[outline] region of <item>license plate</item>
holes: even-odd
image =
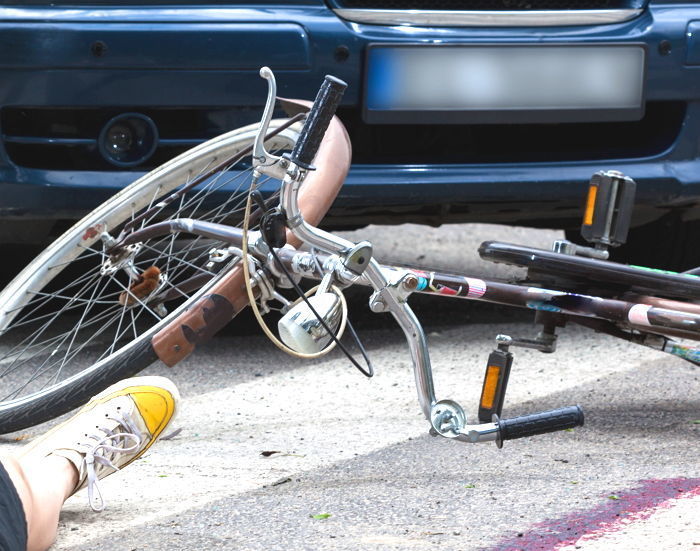
[[[462,123],[557,122],[633,120],[643,117],[644,100],[645,49],[643,45],[576,45],[448,46],[412,45],[393,46],[371,45],[368,50],[364,114],[366,122],[383,123]]]

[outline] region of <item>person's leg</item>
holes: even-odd
[[[24,551],[27,546],[27,528],[23,504],[13,481],[10,477],[2,462],[0,462],[0,549],[4,551]]]
[[[178,406],[179,394],[172,382],[162,377],[137,377],[117,383],[95,397],[74,416],[24,447],[13,457],[3,458],[2,462],[21,500],[25,515],[29,551],[44,550],[52,544],[56,535],[59,513],[64,501],[78,490],[87,486],[90,505],[96,512],[105,507],[97,481],[139,458],[158,438],[172,419]]]
[[[35,462],[21,462],[10,456],[3,458],[2,463],[12,482],[22,503],[26,521],[27,551],[39,551],[47,549],[55,540],[60,510],[64,502],[74,491],[78,482],[78,472],[72,463],[63,457],[51,455]]]

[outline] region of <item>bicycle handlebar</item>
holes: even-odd
[[[340,102],[347,85],[344,81],[330,75],[326,75],[307,117],[298,139],[289,157],[292,162],[305,169],[313,169],[312,163],[328,126]]]

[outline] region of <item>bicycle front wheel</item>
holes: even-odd
[[[202,295],[226,272],[227,264],[220,261],[225,244],[190,235],[172,234],[133,245],[116,257],[110,254],[110,241],[126,228],[140,229],[159,220],[190,218],[238,226],[242,220],[242,211],[251,177],[250,150],[259,125],[253,125],[224,134],[183,154],[134,182],[81,220],[45,250],[0,293],[0,433],[11,432],[49,420],[86,402],[89,398],[116,381],[136,373],[157,359],[149,339]],[[296,124],[283,129],[266,143],[268,150],[280,151],[293,148],[300,127]],[[269,130],[279,129],[286,121],[273,121]]]

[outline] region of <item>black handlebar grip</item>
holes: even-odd
[[[330,75],[326,75],[305,122],[298,139],[290,156],[290,160],[303,168],[312,169],[311,165],[330,122],[340,102],[347,85],[344,81]]]
[[[542,434],[576,427],[584,425],[584,413],[580,406],[576,405],[509,419],[498,419],[496,422],[499,428],[499,442]]]

